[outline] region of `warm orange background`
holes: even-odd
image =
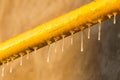
[[[96,26],[92,28],[91,33],[91,39],[87,41],[87,28],[84,32],[84,51],[82,54],[80,51],[80,33],[73,35],[73,45],[70,44],[70,40],[71,36],[65,39],[64,53],[61,52],[62,40],[57,42],[55,45],[51,45],[50,50],[50,62],[48,63],[46,62],[47,56],[48,46],[45,47],[40,49],[35,53],[31,54],[29,60],[26,60],[26,55],[23,59],[23,66],[19,66],[20,60],[21,59],[18,59],[14,61],[9,63],[9,66],[5,65],[5,75],[4,80],[119,80],[120,78],[119,62],[120,46],[119,47],[120,39],[120,32],[119,23],[117,23],[115,28],[113,28],[112,19],[111,20],[104,22],[103,23],[103,33],[102,39],[101,41],[97,41],[97,32],[98,28]],[[91,1],[89,0],[0,0],[0,40],[1,42],[25,31],[45,22],[46,22],[54,18],[70,11],[87,3]],[[9,72],[10,65],[14,66],[13,67],[13,72],[11,75]],[[54,52],[55,46],[57,49],[57,53]],[[2,80],[1,76],[0,75],[0,80]],[[109,37],[109,35],[111,36],[113,37]]]

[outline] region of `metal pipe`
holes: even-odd
[[[82,30],[86,28],[91,24],[91,26],[99,22],[97,21],[100,20],[102,21],[106,19],[112,15],[113,15],[113,12],[118,13],[120,10],[120,0],[96,0],[79,8],[61,16],[46,23],[38,26],[36,28],[29,30],[28,31],[21,34],[4,42],[0,43],[0,64],[5,63],[9,61],[11,61],[11,57],[13,59],[17,58],[21,56],[21,54],[24,55],[28,52],[26,51],[30,51],[30,52],[34,50],[33,48],[40,48],[44,46],[62,38],[61,36],[63,35],[67,36],[74,32],[74,33],[78,31]]]

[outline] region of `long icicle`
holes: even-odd
[[[23,58],[22,53],[20,56],[20,66],[24,65],[23,64],[22,60]]]
[[[4,77],[5,71],[4,63],[3,62],[2,69],[1,76]]]
[[[71,33],[71,36],[70,41],[71,45],[73,45],[73,35],[74,31],[69,32]]]
[[[83,43],[83,29],[81,32],[81,51],[82,53],[84,49],[83,46],[84,48]]]
[[[88,31],[88,39],[90,39],[90,35],[91,29],[89,26]]]
[[[90,29],[91,24],[87,24],[88,26],[88,39],[90,39],[91,27]]]
[[[54,42],[54,52],[57,53],[56,42]]]
[[[98,20],[99,25],[98,28],[98,40],[102,39],[101,38],[101,20]]]
[[[8,72],[12,73],[13,70],[12,65],[11,63],[10,67],[10,71]]]
[[[10,68],[9,72],[12,73],[13,71],[13,66],[11,62],[10,67]],[[13,58],[11,58],[11,61],[13,61]]]
[[[48,48],[47,59],[48,64],[50,60],[50,45],[49,43]]]
[[[62,52],[64,52],[64,37],[66,36],[62,35],[62,40],[63,38],[62,43]]]
[[[113,24],[116,24],[116,19],[117,13],[115,11],[113,14]]]

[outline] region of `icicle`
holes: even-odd
[[[101,20],[98,20],[99,25],[98,28],[98,40],[100,40],[101,34]]]
[[[12,73],[13,68],[12,67],[12,63],[10,66],[10,71],[8,72]]]
[[[110,14],[107,15],[110,20],[112,16],[111,14]]]
[[[57,53],[56,42],[54,44],[54,52]]]
[[[57,47],[56,42],[57,44],[57,38],[54,38],[55,42],[54,43],[54,52],[57,53]]]
[[[73,35],[74,31],[70,31],[71,35],[70,42],[71,40],[71,45],[73,45]]]
[[[89,26],[88,31],[88,39],[90,39],[90,34],[91,30]]]
[[[117,13],[115,13],[117,12],[113,13],[114,17],[113,23],[116,24],[116,17]]]
[[[47,59],[48,64],[50,60],[50,45],[49,43],[48,48]]]
[[[8,59],[6,64],[8,67],[9,63],[9,62]]]
[[[36,55],[37,47],[32,48],[34,49],[34,52]]]
[[[20,57],[20,66],[24,65],[23,64],[22,60],[23,58],[21,54]]]
[[[5,71],[4,63],[3,62],[2,69],[1,76],[4,77]]]
[[[10,71],[8,72],[12,73],[13,69],[12,62],[10,65]],[[11,56],[11,61],[13,61],[13,58]]]
[[[83,48],[83,31],[81,31],[81,51],[82,53],[84,49]]]
[[[73,35],[71,35],[71,45],[73,45]]]
[[[64,37],[66,36],[62,35],[62,40],[63,38],[62,43],[62,52],[64,52]]]
[[[29,54],[30,56],[29,51],[26,51],[27,55],[26,58],[28,61],[29,58]]]
[[[93,25],[89,23],[87,24],[88,26],[88,39],[90,39],[90,34],[91,30],[90,26]]]

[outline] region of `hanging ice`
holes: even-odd
[[[101,20],[98,20],[99,25],[98,28],[98,40],[102,39],[101,38]]]
[[[88,39],[90,39],[90,34],[91,30],[89,26],[88,31]]]
[[[50,57],[50,45],[49,43],[48,48],[47,59],[48,64],[49,63]]]
[[[82,53],[84,49],[83,48],[83,31],[81,31],[81,51]]]

